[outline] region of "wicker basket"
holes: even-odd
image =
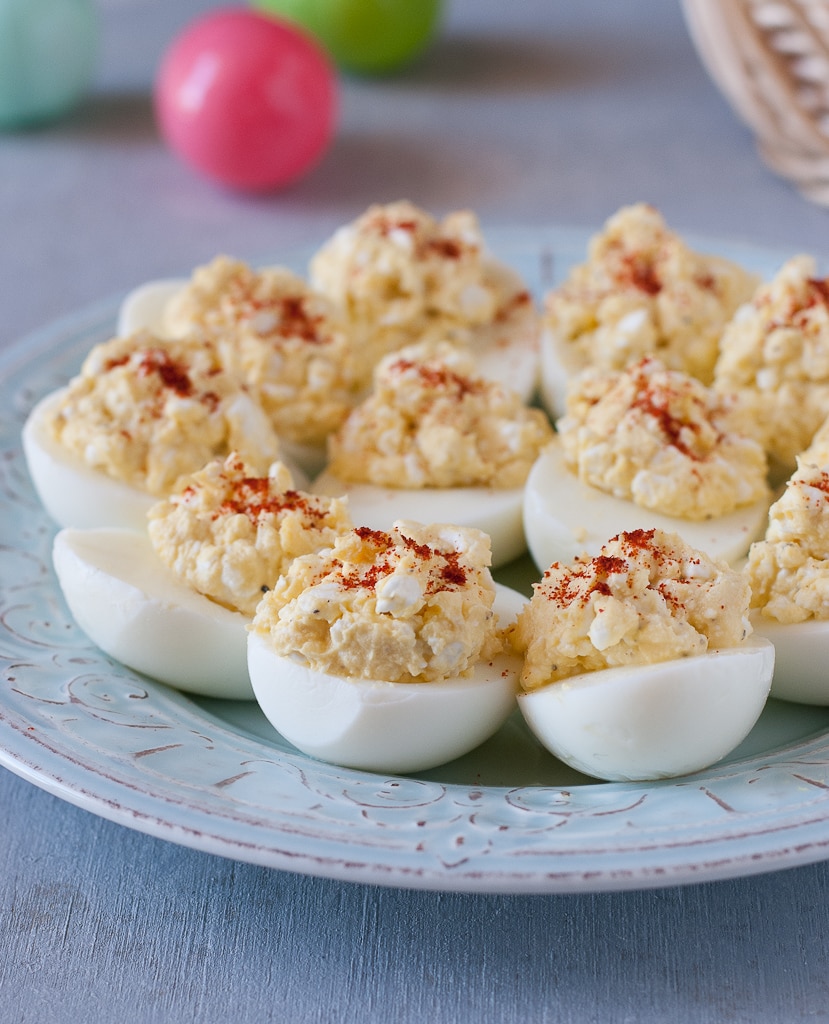
[[[711,76],[735,110],[756,135],[760,155],[773,170],[793,182],[810,200],[829,207],[829,0],[682,0],[687,24],[698,53]]]

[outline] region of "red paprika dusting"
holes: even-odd
[[[450,259],[455,260],[460,259],[463,253],[463,247],[457,240],[449,238],[436,238],[428,240],[424,245],[423,248],[425,254],[429,254],[433,253],[444,259]]]
[[[371,543],[380,550],[386,550],[393,545],[393,541],[391,535],[387,532],[360,526],[355,529],[355,533],[361,540]]]
[[[396,230],[400,230],[414,233],[417,229],[417,221],[413,219],[396,219],[389,217],[384,211],[380,211],[369,221],[368,226],[382,236],[386,236]]]
[[[283,337],[298,337],[307,342],[317,344],[328,340],[320,334],[318,329],[323,320],[321,315],[312,316],[307,310],[304,296],[289,296],[282,299],[280,305],[280,319],[276,329],[277,333]]]
[[[811,311],[820,306],[829,307],[829,279],[809,279],[806,284],[806,293],[802,300],[793,305],[787,317],[772,322],[769,328],[774,329],[791,325],[802,329],[808,326],[811,318]]]
[[[829,279],[810,279],[808,283],[811,295],[813,296],[815,303],[819,302],[825,305],[829,306]]]
[[[499,308],[495,315],[495,322],[501,322],[507,320],[515,310],[527,305],[531,302],[531,295],[527,290],[513,294],[503,306]]]
[[[428,562],[434,560],[436,564],[431,569],[425,592],[429,596],[441,591],[466,585],[468,578],[467,569],[460,563],[460,554],[454,551],[444,552],[421,543],[395,530],[406,549],[412,551],[421,561]],[[356,569],[350,573],[342,575],[341,584],[345,589],[374,589],[381,580],[395,571],[396,563],[393,557],[379,559],[362,570]],[[390,555],[396,545],[391,534],[366,527],[359,527],[354,530],[360,539],[373,545],[379,554]]]
[[[180,363],[171,358],[170,354],[162,349],[148,349],[143,354],[138,369],[139,373],[143,376],[148,376],[154,373],[160,377],[164,386],[184,397],[191,396],[193,389],[192,382],[184,366]]]
[[[587,562],[577,562],[568,568],[556,562],[543,574],[542,582],[534,588],[548,600],[562,609],[577,601],[584,606],[588,604],[593,593],[609,596],[613,593],[607,578],[612,575],[623,575],[629,572],[629,563],[623,556],[600,554]],[[609,544],[619,544],[624,554],[634,557],[642,552],[648,552],[659,566],[670,561],[670,553],[664,551],[654,543],[655,530],[639,529],[622,533],[610,539]],[[678,607],[682,607],[675,594],[666,589],[662,591],[663,583],[656,587],[670,603]]]
[[[467,570],[460,564],[458,552],[444,553],[432,552],[443,557],[445,564],[437,570],[442,585],[436,585],[430,582],[427,592],[431,594],[440,590],[452,587],[463,587],[467,581]]]
[[[676,448],[688,458],[698,462],[703,457],[690,448],[683,438],[683,432],[687,431],[697,435],[700,429],[699,424],[675,416],[670,412],[669,405],[672,398],[676,396],[676,391],[666,386],[653,386],[643,372],[636,383],[638,389],[631,405],[631,409],[636,409],[656,420],[659,429],[667,444]],[[649,361],[645,359],[639,368]]]
[[[658,294],[662,288],[662,283],[652,262],[643,253],[630,253],[622,256],[622,263],[623,269],[622,282],[630,285],[652,296]]]
[[[628,551],[633,552],[646,550],[650,550],[654,551],[658,550],[653,543],[655,533],[655,529],[644,529],[640,528],[638,529],[621,533],[612,538],[612,542],[620,542]]]
[[[818,480],[810,479],[796,481],[803,485],[821,491],[829,499],[829,472],[821,471]]]
[[[389,372],[403,374],[410,372],[415,372],[423,385],[434,390],[451,391],[459,398],[469,394],[478,394],[484,389],[485,385],[483,381],[461,375],[444,366],[423,364],[405,358],[401,358],[390,364]]]
[[[319,525],[327,516],[329,511],[322,500],[299,491],[272,492],[269,477],[246,477],[234,484],[232,494],[225,498],[212,517],[216,519],[223,515],[241,514],[246,516],[256,524],[264,515],[278,515],[284,512],[296,511],[301,513],[315,525]]]
[[[126,354],[119,357],[114,357],[106,361],[104,365],[104,372],[109,372],[114,369],[127,364],[130,359],[130,354]]]

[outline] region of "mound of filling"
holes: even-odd
[[[798,256],[784,264],[772,281],[758,289],[753,301],[735,317],[723,335],[715,376],[715,386],[721,390],[735,393],[753,424],[755,432],[771,456],[791,472],[797,455],[810,444],[813,435],[829,414],[829,278],[818,277],[814,260],[807,256]]]
[[[493,607],[495,592],[489,568],[490,550],[489,537],[481,531],[448,525],[424,525],[401,521],[389,532],[359,528],[338,537],[332,547],[296,559],[259,605],[251,629],[267,637],[278,655],[299,657],[313,669],[341,676],[401,682],[430,682],[467,674],[479,660],[491,658],[502,648]]]
[[[49,426],[55,440],[94,469],[160,497],[168,495],[181,475],[196,471],[212,459],[236,451],[262,472],[279,456],[279,441],[265,413],[236,378],[225,370],[215,344],[201,339],[164,340],[142,332],[127,338],[116,338],[92,348],[77,376],[70,381],[61,404],[56,409]]]
[[[164,313],[164,330],[177,337],[198,333],[213,339],[225,366],[238,375],[258,397],[280,436],[302,443],[319,443],[343,421],[354,401],[354,352],[348,333],[331,303],[290,270],[278,267],[255,270],[245,263],[222,256],[195,270],[188,285],[170,301]]]
[[[423,344],[387,356],[376,369],[372,394],[352,412],[340,430],[330,440],[330,471],[341,479],[399,488],[479,486],[510,488],[522,486],[541,448],[552,439],[552,429],[543,411],[525,406],[519,396],[476,374],[473,357],[448,343]]]
[[[743,302],[749,301],[760,279],[725,259],[693,252],[679,235],[669,229],[660,213],[652,206],[642,203],[621,208],[590,241],[587,261],[573,268],[566,280],[545,297],[545,325],[574,357],[575,365],[620,370],[645,355],[652,354],[669,366],[711,383],[718,354],[718,342],[724,326]]]
[[[702,654],[708,650],[738,645],[751,631],[748,616],[750,589],[742,574],[690,547],[678,535],[656,530],[639,530],[619,534],[604,545],[599,555],[565,565],[555,562],[544,574],[510,633],[515,648],[525,655],[521,684],[527,692],[577,674],[614,667],[651,664]]]
[[[746,432],[743,416],[734,401],[680,371],[670,370],[654,359],[648,357],[621,372],[586,371],[573,380],[568,392],[567,415],[557,422],[566,462],[581,480],[595,487],[664,514],[698,520],[720,516],[767,497],[766,458],[762,446]]]
[[[374,205],[353,222],[340,228],[312,259],[309,272],[313,286],[327,295],[343,312],[357,342],[364,378],[383,355],[418,341],[435,338],[462,344],[471,341],[476,330],[509,318],[536,315],[529,292],[497,271],[487,253],[477,217],[471,211],[457,211],[439,220],[406,200],[384,205]]]
[[[175,494],[153,506],[148,514],[148,529],[151,542],[160,559],[196,591],[233,610],[252,615],[265,592],[286,572],[293,559],[332,545],[340,534],[352,528],[346,500],[320,497],[295,490],[289,469],[277,461],[266,476],[259,475],[234,452],[224,460],[215,460],[197,472],[181,480]]]
[[[751,546],[745,571],[752,590],[752,606],[761,609],[763,615],[783,623],[829,618],[829,425],[816,433],[814,442],[797,460],[797,468],[788,481],[782,496],[771,506],[765,538]]]

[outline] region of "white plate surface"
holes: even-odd
[[[330,767],[298,753],[273,732],[255,705],[192,699],[132,673],[99,653],[75,627],[57,590],[49,555],[54,528],[33,494],[20,449],[19,430],[34,401],[72,376],[89,347],[113,333],[118,304],[114,300],[80,312],[18,342],[0,361],[0,764],[71,803],[135,829],[208,852],[279,868],[346,880],[401,886],[476,892],[581,892],[658,886],[739,876],[816,861],[829,855],[829,710],[771,701],[750,738],[723,764],[698,775],[652,784],[599,784],[563,767],[539,746],[515,717],[488,744],[455,763],[414,777],[388,777]],[[494,253],[523,273],[538,296],[583,256],[588,234],[575,228],[488,231]],[[770,276],[784,256],[737,245],[694,243],[732,257]],[[499,575],[501,579],[526,588],[535,575],[527,561]],[[287,262],[302,271],[301,256]]]

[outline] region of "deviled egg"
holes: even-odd
[[[388,532],[360,527],[337,538],[332,548],[296,560],[258,606],[249,635],[249,670],[254,692],[263,712],[282,736],[306,754],[341,765],[373,771],[402,773],[433,767],[466,753],[495,733],[513,710],[521,659],[504,649],[499,630],[510,624],[526,599],[493,583],[489,570],[489,538],[483,533],[450,525],[425,525],[400,521]]]
[[[621,533],[605,544],[597,556],[549,566],[512,631],[513,644],[525,656],[518,704],[531,730],[554,755],[587,775],[614,781],[659,779],[699,771],[726,756],[747,736],[765,705],[772,678],[775,649],[767,639],[752,637],[748,614],[750,591],[742,574],[690,547],[677,535],[655,530]]]
[[[568,381],[587,367],[618,371],[647,355],[658,357],[668,368],[680,370],[708,384],[712,382],[721,332],[736,310],[751,298],[760,279],[727,259],[693,252],[680,235],[669,229],[659,211],[649,204],[639,203],[619,209],[590,241],[586,262],[572,268],[566,281],[545,295],[541,352],[541,396],[553,419],[564,414]]]
[[[387,531],[395,520],[406,517],[478,528],[491,535],[493,565],[505,564],[526,550],[522,522],[523,487],[528,473],[543,446],[552,438],[552,429],[543,411],[525,406],[518,396],[476,374],[472,355],[448,343],[422,343],[385,356],[375,372],[374,389],[329,440],[329,467],[311,484],[312,491],[333,495],[347,493],[354,522]]]
[[[744,558],[752,541],[762,534],[771,497],[766,480],[766,458],[761,445],[744,431],[744,423],[734,403],[685,373],[670,370],[648,356],[624,371],[585,371],[570,384],[567,415],[557,422],[558,435],[544,450],[527,478],[523,515],[528,546],[540,570],[554,561],[568,561],[580,553],[597,554],[607,536],[620,531],[652,527],[680,533],[689,544],[732,562]]]
[[[745,411],[747,420],[772,460],[776,475],[784,480],[794,471],[797,455],[810,445],[813,436],[829,415],[829,277],[819,277],[813,257],[801,255],[786,262],[770,282],[758,288],[754,298],[736,314],[723,332],[714,377],[714,388],[735,396]]]
[[[536,390],[538,373],[540,317],[527,286],[516,272],[492,256],[488,250],[477,217],[470,211],[453,212],[440,221],[409,201],[373,205],[354,221],[340,228],[311,258],[309,281],[342,311],[360,357],[363,380],[369,382],[374,365],[386,354],[422,340],[446,340],[469,349],[476,359],[476,372],[520,394],[528,402]]]
[[[120,317],[123,328],[152,327],[166,337],[182,338],[194,334],[212,339],[224,367],[239,378],[263,406],[283,444],[297,462],[317,472],[324,461],[326,436],[339,426],[357,399],[353,343],[337,310],[326,297],[310,288],[299,276],[283,266],[254,269],[242,261],[220,256],[196,270],[184,285],[162,282],[143,286],[125,300]]]
[[[35,406],[24,425],[22,440],[28,468],[42,505],[59,525],[86,528],[108,526],[144,529],[148,508],[172,490],[180,476],[197,470],[213,458],[236,450],[262,472],[280,455],[279,441],[265,413],[235,378],[223,370],[215,346],[206,341],[168,341],[143,332],[126,338],[115,338],[92,348],[79,373],[68,385],[46,396]]]
[[[792,702],[829,705],[829,501],[829,449],[816,443],[799,457],[797,470],[790,478],[782,495],[771,507],[765,538],[751,546],[745,571],[752,593],[752,622],[756,634],[766,637],[776,645],[776,663],[771,695]]]
[[[264,592],[275,583],[294,558],[331,544],[339,533],[351,528],[345,503],[297,491],[287,468],[276,462],[267,476],[258,476],[235,452],[225,460],[216,460],[181,481],[174,495],[150,508],[147,529],[65,529],[58,532],[53,545],[53,562],[62,592],[77,624],[102,651],[136,670],[172,686],[210,696],[237,699],[253,699],[247,671],[247,627]]]

